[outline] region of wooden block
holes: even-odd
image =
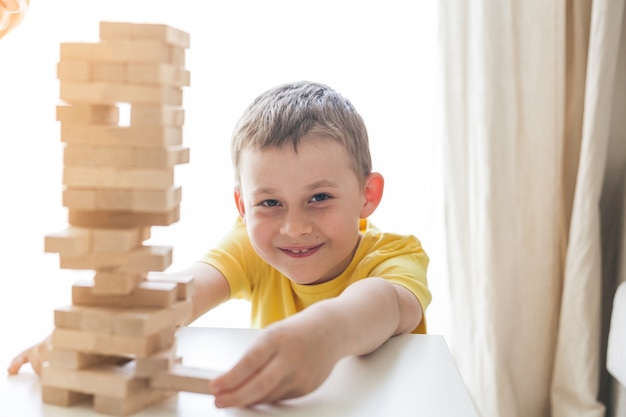
[[[182,127],[184,124],[184,109],[180,107],[163,105],[165,106],[151,105],[132,105],[130,112],[130,122],[131,126],[140,126],[144,125],[153,126],[169,126]]]
[[[123,398],[116,398],[99,395],[94,396],[94,409],[97,413],[115,416],[127,416],[132,414],[177,394],[177,392],[158,389],[146,389]]]
[[[102,105],[79,104],[75,105],[59,105],[56,109],[56,119],[63,124],[69,125],[73,124],[86,125],[98,124],[99,125],[112,125],[117,126],[119,122],[119,108],[114,105]]]
[[[173,169],[141,169],[109,167],[69,166],[65,166],[63,173],[63,184],[68,187],[104,188],[125,189],[167,189],[171,187],[175,184]]]
[[[94,283],[91,281],[80,281],[75,283],[72,287],[72,304],[82,306],[109,306],[130,307],[165,308],[171,305],[176,301],[178,293],[177,283],[171,282],[156,282],[144,280],[140,282],[135,290],[129,294],[125,295],[106,295],[96,294],[93,290]]]
[[[149,272],[147,278],[147,282],[175,282],[177,285],[177,300],[186,300],[192,297],[194,290],[194,279],[193,275],[182,273],[177,273]]]
[[[136,149],[132,147],[101,146],[78,143],[72,143],[65,146],[63,154],[63,161],[65,166],[83,166],[98,167],[102,166],[115,167],[128,167],[135,166],[134,162]],[[161,150],[159,147],[154,150]]]
[[[111,252],[128,251],[139,247],[146,240],[150,238],[150,227],[126,227],[124,228],[97,228],[91,230],[92,252]]]
[[[134,166],[138,167],[155,168],[169,168],[181,164],[185,164],[189,162],[189,148],[179,145],[177,146],[172,146],[162,149],[136,149],[135,153]]]
[[[60,80],[60,99],[69,103],[112,104],[120,102],[125,102],[133,104],[172,105],[181,106],[183,101],[183,95],[181,87],[162,85],[146,85],[105,82],[77,82]]]
[[[172,264],[172,246],[162,246],[154,245],[152,246],[143,246],[130,252],[127,257],[126,262],[122,265],[120,269],[130,272],[163,271]]]
[[[76,144],[92,146],[110,146],[136,148],[138,147],[157,148],[161,149],[171,146],[177,146],[182,144],[183,135],[180,127],[158,126],[116,126],[94,125],[61,125],[61,140],[70,145]]]
[[[98,207],[96,203],[96,191],[93,189],[74,189],[65,187],[62,193],[62,205],[71,209],[88,210],[96,210]]]
[[[136,190],[128,189],[94,189],[96,194],[96,203],[95,210],[112,211],[138,211],[133,209],[133,195]],[[74,207],[68,207],[73,211]],[[76,209],[81,209],[80,207],[76,207]]]
[[[124,295],[132,293],[137,288],[139,284],[145,277],[145,273],[142,274],[118,271],[97,271],[94,277],[94,282],[93,291],[95,294],[110,295]]]
[[[69,210],[69,223],[74,226],[83,227],[115,227],[138,226],[168,226],[178,221],[180,217],[180,206],[177,206],[168,212],[162,213],[137,212],[123,211],[93,211]]]
[[[91,395],[56,387],[55,386],[41,385],[42,399],[43,403],[53,405],[68,407],[90,400],[92,397]]]
[[[62,349],[56,349],[54,348],[49,351],[48,363],[49,361],[50,366],[57,368],[74,369],[84,369],[92,366],[110,361],[117,358],[103,355],[93,354],[78,351]]]
[[[90,251],[91,243],[91,236],[89,230],[77,227],[70,227],[66,229],[55,233],[44,236],[44,251],[47,253],[58,253],[63,256],[70,258],[83,256]]]
[[[129,272],[163,271],[172,264],[172,248],[168,246],[143,246],[130,252],[100,253],[89,253],[83,256],[76,258],[71,258],[60,256],[60,268],[65,269],[96,270],[107,269],[120,269]]]
[[[168,328],[179,327],[189,320],[192,314],[192,304],[190,300],[187,301],[179,301],[167,308],[159,309],[149,309],[143,308],[125,309],[117,311],[114,316],[114,323],[113,334],[124,336],[148,336],[152,334],[160,332]]]
[[[142,39],[160,41],[170,45],[175,45],[184,48],[189,48],[190,44],[190,37],[188,33],[170,26],[162,24],[140,24],[132,26],[133,34],[133,39]]]
[[[96,210],[115,211],[126,211],[150,213],[164,213],[169,212],[179,205],[182,199],[182,186],[174,186],[167,189],[153,190],[129,190],[86,188],[66,188],[63,192],[63,205],[72,210],[81,210],[92,211]]]
[[[46,366],[42,367],[42,374],[41,376],[42,384],[85,394],[95,394],[108,396],[116,398],[125,398],[135,393],[142,391],[148,387],[148,380],[145,378],[140,378],[134,375],[131,367],[123,366],[119,366],[104,364],[85,369],[77,370]]]
[[[133,39],[138,40],[142,39],[147,40],[159,41],[165,44],[176,45],[185,48],[189,48],[190,42],[189,34],[179,29],[163,24],[101,21],[100,24],[100,40],[129,40]]]
[[[134,337],[146,337],[156,333],[160,333],[169,328],[179,327],[191,318],[192,310],[191,300],[179,301],[165,308],[115,307],[85,306],[72,305],[55,309],[55,318],[54,322],[56,327],[62,329],[78,330],[90,333],[107,334]]]
[[[87,353],[118,356],[123,357],[146,357],[173,345],[175,338],[175,328],[169,328],[160,333],[156,333],[145,337],[136,337],[96,333],[70,329],[55,328],[52,333],[51,337],[54,348],[62,349],[77,350]]]
[[[94,333],[109,334],[113,334],[114,324],[113,309],[89,307],[71,305],[60,308],[54,309],[54,323],[57,328],[69,329],[86,331]]]
[[[128,167],[132,166],[134,149],[129,147],[101,146],[76,143],[66,144],[64,151],[64,167],[70,166],[105,167]]]
[[[180,60],[181,50],[184,54],[184,48],[178,46],[168,45],[157,41],[147,40],[109,40],[98,43],[88,42],[73,43],[71,42],[60,44],[60,61],[69,60],[86,60],[92,62],[111,62],[128,63],[132,62],[141,63],[167,63],[177,65],[184,65]]]
[[[145,148],[122,146],[124,147],[108,146],[101,146],[82,144],[67,144],[64,150],[64,166],[71,166],[106,167],[129,168],[158,169],[164,169],[171,168],[179,164],[184,164],[189,162],[189,148],[180,145],[176,146]]]
[[[176,354],[176,345],[158,352],[148,357],[135,359],[135,375],[139,377],[150,377],[157,373],[157,372],[169,370],[171,366],[175,364],[179,359]]]
[[[174,364],[168,371],[156,373],[150,380],[150,386],[153,388],[207,394],[212,394],[210,387],[211,381],[221,374],[220,372],[206,369],[189,367],[184,365]]]
[[[117,82],[121,83],[125,82],[127,78],[128,64],[124,62],[93,62],[91,65],[91,78],[86,81],[107,82]]]
[[[180,205],[182,197],[182,188],[179,186],[175,186],[165,190],[137,190],[133,192],[132,206],[132,210],[137,212],[154,213],[162,213],[171,211]]]
[[[132,27],[137,23],[125,22],[101,21],[99,24],[99,35],[101,40],[128,40],[133,39],[132,33],[133,33]]]
[[[85,60],[64,60],[57,63],[57,78],[60,80],[74,82],[87,82],[92,80],[92,69],[90,63]]]
[[[181,87],[190,85],[190,71],[180,67],[169,64],[157,63],[139,64],[141,63],[132,63],[128,65],[125,81],[132,84],[151,84]]]

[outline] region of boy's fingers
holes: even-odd
[[[27,352],[23,352],[20,354],[12,360],[7,370],[9,375],[13,375],[17,374],[23,365],[29,362],[28,356]]]
[[[270,361],[275,353],[270,349],[266,349],[257,346],[250,351],[229,371],[212,381],[211,385],[211,389],[215,394],[219,394],[223,392],[230,391],[235,389],[258,372]]]
[[[215,403],[216,407],[220,408],[237,406],[243,407],[266,402],[272,399],[271,394],[278,389],[277,384],[280,385],[280,381],[281,373],[274,369],[273,363],[271,362],[248,379],[243,384],[238,386],[233,390],[223,392],[215,395]]]

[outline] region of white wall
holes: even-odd
[[[98,41],[98,21],[105,20],[165,23],[189,32],[192,38],[186,64],[192,75],[192,85],[185,90],[186,121],[183,140],[191,150],[191,163],[176,167],[177,182],[184,187],[180,222],[167,228],[153,228],[153,242],[174,246],[174,270],[186,267],[222,236],[236,215],[233,203],[228,141],[235,122],[248,103],[263,90],[283,82],[306,79],[327,83],[348,97],[362,114],[369,129],[375,170],[386,175],[386,191],[382,205],[371,218],[380,228],[417,235],[431,257],[430,284],[435,298],[428,312],[431,333],[446,332],[445,273],[442,190],[440,166],[439,108],[436,1],[308,1],[268,0],[210,1],[114,0],[106,1],[64,0],[34,0],[23,24],[0,42],[0,262],[3,284],[0,293],[0,320],[4,330],[0,345],[12,333],[16,344],[33,342],[52,328],[52,310],[68,303],[71,283],[84,272],[59,270],[56,254],[43,254],[43,236],[66,227],[66,211],[61,205],[61,145],[55,112],[59,92],[55,69],[61,41]],[[240,303],[229,303],[197,323],[207,325],[247,326],[247,306]]]

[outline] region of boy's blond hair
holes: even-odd
[[[308,136],[315,135],[329,137],[344,145],[352,162],[352,168],[362,184],[371,173],[372,165],[367,132],[364,122],[350,101],[329,87],[319,83],[303,81],[281,85],[264,92],[251,103],[237,123],[231,140],[231,154],[237,185],[239,185],[239,173],[241,152],[247,148],[261,150],[271,147],[281,148],[286,145],[291,145],[297,153],[299,142]]]

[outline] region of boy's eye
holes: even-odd
[[[280,203],[276,200],[268,199],[270,200],[265,200],[260,203],[260,205],[267,207],[276,207],[280,205]]]
[[[332,197],[328,194],[324,193],[320,193],[313,195],[310,200],[312,202],[319,202],[327,200],[331,198]]]

